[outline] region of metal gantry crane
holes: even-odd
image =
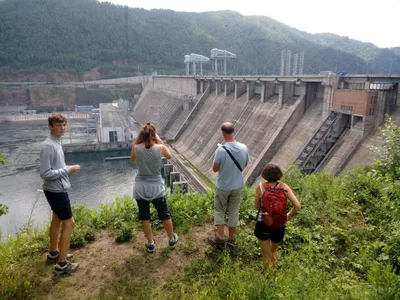
[[[218,60],[223,60],[224,62],[224,75],[226,75],[226,61],[229,59],[236,59],[236,54],[230,52],[226,50],[221,50],[216,48],[212,48],[214,49],[211,49],[211,59],[213,62],[213,69],[215,74],[217,75],[218,73]]]
[[[193,69],[193,75],[196,75],[196,64],[199,63],[200,65],[200,74],[203,75],[203,63],[211,62],[210,61],[210,59],[208,57],[201,55],[193,53],[189,54],[191,55],[185,55],[184,60],[185,65],[186,63],[186,75],[190,75],[190,63],[192,63]]]

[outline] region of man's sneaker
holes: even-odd
[[[177,234],[175,232],[172,240],[169,240],[169,245],[170,249],[174,249],[178,240],[179,239]]]
[[[151,244],[147,242],[146,242],[145,246],[146,245],[147,252],[152,253],[155,251],[155,241],[154,239],[152,244]]]
[[[54,268],[54,272],[58,275],[64,274],[68,274],[76,272],[79,267],[79,264],[77,263],[71,263],[67,261],[67,264],[63,266],[60,266],[59,263],[56,264]]]
[[[59,251],[57,254],[53,255],[50,253],[47,254],[46,261],[47,264],[56,264],[58,260],[59,256]],[[73,255],[71,254],[67,254],[67,259],[69,259],[73,257]]]
[[[224,248],[226,245],[226,240],[224,239],[222,239],[217,236],[210,238],[208,238],[208,244],[212,245],[213,246],[217,246],[219,248]]]

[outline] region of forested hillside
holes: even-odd
[[[310,35],[266,17],[256,16],[246,17],[231,11],[196,13],[175,12],[170,10],[149,10],[119,6],[94,0],[2,0],[0,4],[0,80],[13,80],[37,74],[51,74],[61,70],[82,79],[82,74],[94,69],[104,78],[109,77],[134,75],[138,72],[145,73],[153,72],[183,74],[184,70],[183,58],[185,54],[196,53],[209,56],[212,48],[226,49],[238,55],[236,61],[229,63],[229,71],[233,74],[266,74],[279,73],[281,50],[290,49],[293,54],[301,51],[305,52],[305,73],[317,73],[321,70],[327,70],[363,73],[388,73],[391,67],[393,73],[400,73],[400,57],[393,51],[378,48],[372,45],[336,36],[331,39]]]
[[[319,34],[309,35],[311,41],[313,41],[321,45],[329,47],[349,53],[353,54],[365,60],[369,65],[369,69],[374,71],[376,73],[387,73],[391,72],[398,73],[399,59],[400,52],[398,48],[393,48],[389,49],[385,48],[380,48],[371,43],[367,43],[330,33],[323,33]]]

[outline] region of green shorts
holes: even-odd
[[[214,202],[214,224],[217,225],[225,224],[225,216],[229,217],[228,218],[228,224],[227,222],[228,227],[237,227],[239,224],[239,209],[241,196],[241,192],[242,188],[237,189],[230,191],[224,191],[217,188],[215,193]]]

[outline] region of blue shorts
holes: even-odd
[[[44,193],[49,204],[52,210],[57,217],[61,220],[65,220],[69,219],[73,217],[69,196],[67,192],[59,192],[61,193],[52,192],[44,190]]]
[[[167,220],[171,219],[171,215],[170,215],[165,197],[163,196],[164,197],[154,199],[150,201],[144,200],[140,200],[136,199],[138,205],[139,213],[139,219],[142,220],[150,220],[150,203],[153,203],[157,211],[159,219],[163,221],[163,220]]]

